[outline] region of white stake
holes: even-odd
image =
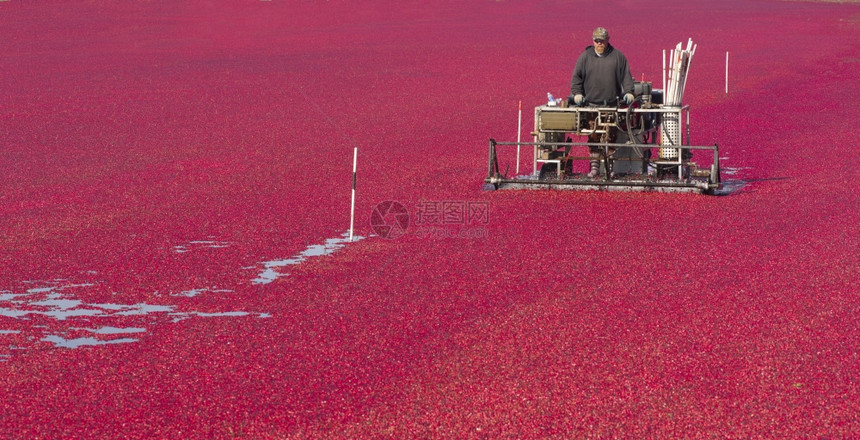
[[[520,99],[519,104],[518,126],[517,141],[517,150],[516,171],[516,175],[519,176],[520,156],[520,147],[519,143],[521,142],[521,134],[522,112],[522,102]]]
[[[725,73],[725,92],[727,95],[728,91],[728,75],[729,69],[728,65],[729,61],[729,53],[727,50],[726,54]]]
[[[350,232],[349,235],[349,242],[353,242],[354,220],[356,185],[356,176],[357,154],[357,148],[355,146],[354,151],[352,187],[351,210]]]

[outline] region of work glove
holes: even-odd
[[[574,96],[574,103],[577,105],[582,105],[584,102],[584,96],[580,94],[578,94]]]
[[[634,100],[634,95],[630,93],[628,93],[624,95],[623,100],[626,103],[624,104],[630,105]]]

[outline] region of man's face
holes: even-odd
[[[595,50],[597,54],[603,54],[606,49],[607,45],[608,44],[606,40],[600,39],[593,39]]]

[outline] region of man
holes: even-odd
[[[609,44],[609,34],[605,28],[599,27],[593,31],[593,46],[588,46],[578,59],[573,74],[571,82],[571,95],[576,105],[618,106],[620,96],[625,104],[631,104],[634,99],[633,91],[634,83],[626,57],[618,50]],[[591,159],[589,177],[594,178],[599,175],[599,163],[600,147],[589,147]],[[602,134],[594,133],[589,136],[589,142],[614,142],[616,133],[613,127],[606,138],[601,139]],[[593,118],[589,123],[594,124]]]

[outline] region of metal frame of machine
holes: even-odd
[[[718,146],[690,146],[689,106],[672,107],[661,104],[662,90],[650,91],[650,83],[637,83],[637,90],[642,90],[630,107],[591,107],[542,105],[535,108],[534,142],[500,142],[490,139],[488,176],[484,181],[485,185],[497,189],[515,188],[694,192],[712,194],[721,186]],[[521,147],[533,146],[533,171],[531,175],[508,177],[499,168],[498,152],[500,146],[517,146],[517,158]],[[596,159],[600,161],[601,175],[596,178],[573,172],[573,162],[578,161],[591,161]],[[713,161],[710,167],[702,169],[692,160],[693,152],[713,152]],[[573,142],[573,135],[600,137],[600,142]],[[577,151],[590,146],[601,150],[598,159],[586,152],[578,155]],[[615,131],[617,139],[611,143],[610,131]]]

